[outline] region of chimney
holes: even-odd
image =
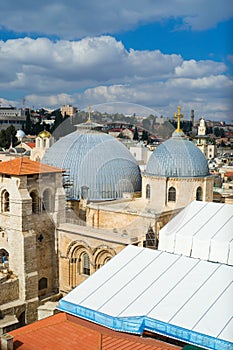
[[[0,339],[1,339],[1,350],[13,350],[13,336],[8,333],[6,333],[2,335]]]

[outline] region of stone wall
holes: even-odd
[[[0,284],[0,305],[11,302],[18,299],[19,295],[19,280],[15,278],[16,279],[9,279],[6,281]]]

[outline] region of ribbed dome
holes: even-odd
[[[113,137],[108,134],[82,130],[78,130],[64,137],[57,142],[45,153],[41,162],[65,169],[69,172],[69,180],[74,183],[70,190],[70,197],[76,199],[80,198],[82,185],[89,187],[88,194],[88,198],[92,200],[97,199],[110,199],[121,198],[124,192],[135,192],[141,190],[141,177],[140,170],[136,161],[126,147]]]
[[[201,177],[209,175],[208,163],[204,155],[194,143],[186,139],[183,132],[179,132],[175,131],[170,139],[164,142],[160,145],[155,150],[152,154],[147,164],[146,170],[146,174],[150,175],[170,177]]]

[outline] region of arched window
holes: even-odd
[[[151,193],[149,192],[151,192],[150,187],[150,186],[148,183],[146,186],[146,199],[150,199],[150,197]]]
[[[203,199],[203,192],[201,187],[198,187],[196,191],[196,200],[198,201],[202,201]]]
[[[4,212],[8,212],[10,211],[9,198],[9,192],[7,190],[3,190],[1,194],[1,211]]]
[[[38,283],[38,289],[40,290],[47,289],[47,278],[44,277],[40,279]]]
[[[39,197],[37,191],[32,191],[30,194],[30,195],[32,199],[32,212],[34,213],[38,213],[39,211]]]
[[[170,187],[168,191],[168,202],[175,202],[176,200],[176,189],[174,187]]]
[[[50,211],[52,211],[52,198],[51,191],[48,189],[46,189],[43,193],[43,210]]]
[[[80,264],[80,273],[86,275],[90,275],[90,260],[89,256],[86,252],[81,255]]]
[[[155,234],[153,229],[150,225],[149,227],[146,235],[146,241],[144,242],[144,246],[152,249],[156,249],[157,247],[157,243],[156,234]]]
[[[5,268],[5,267],[9,265],[9,256],[8,252],[4,249],[0,249],[0,263],[2,264],[1,266]]]

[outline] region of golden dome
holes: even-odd
[[[50,132],[46,131],[48,130],[45,130],[41,131],[38,135],[38,137],[43,138],[50,138],[51,136]]]

